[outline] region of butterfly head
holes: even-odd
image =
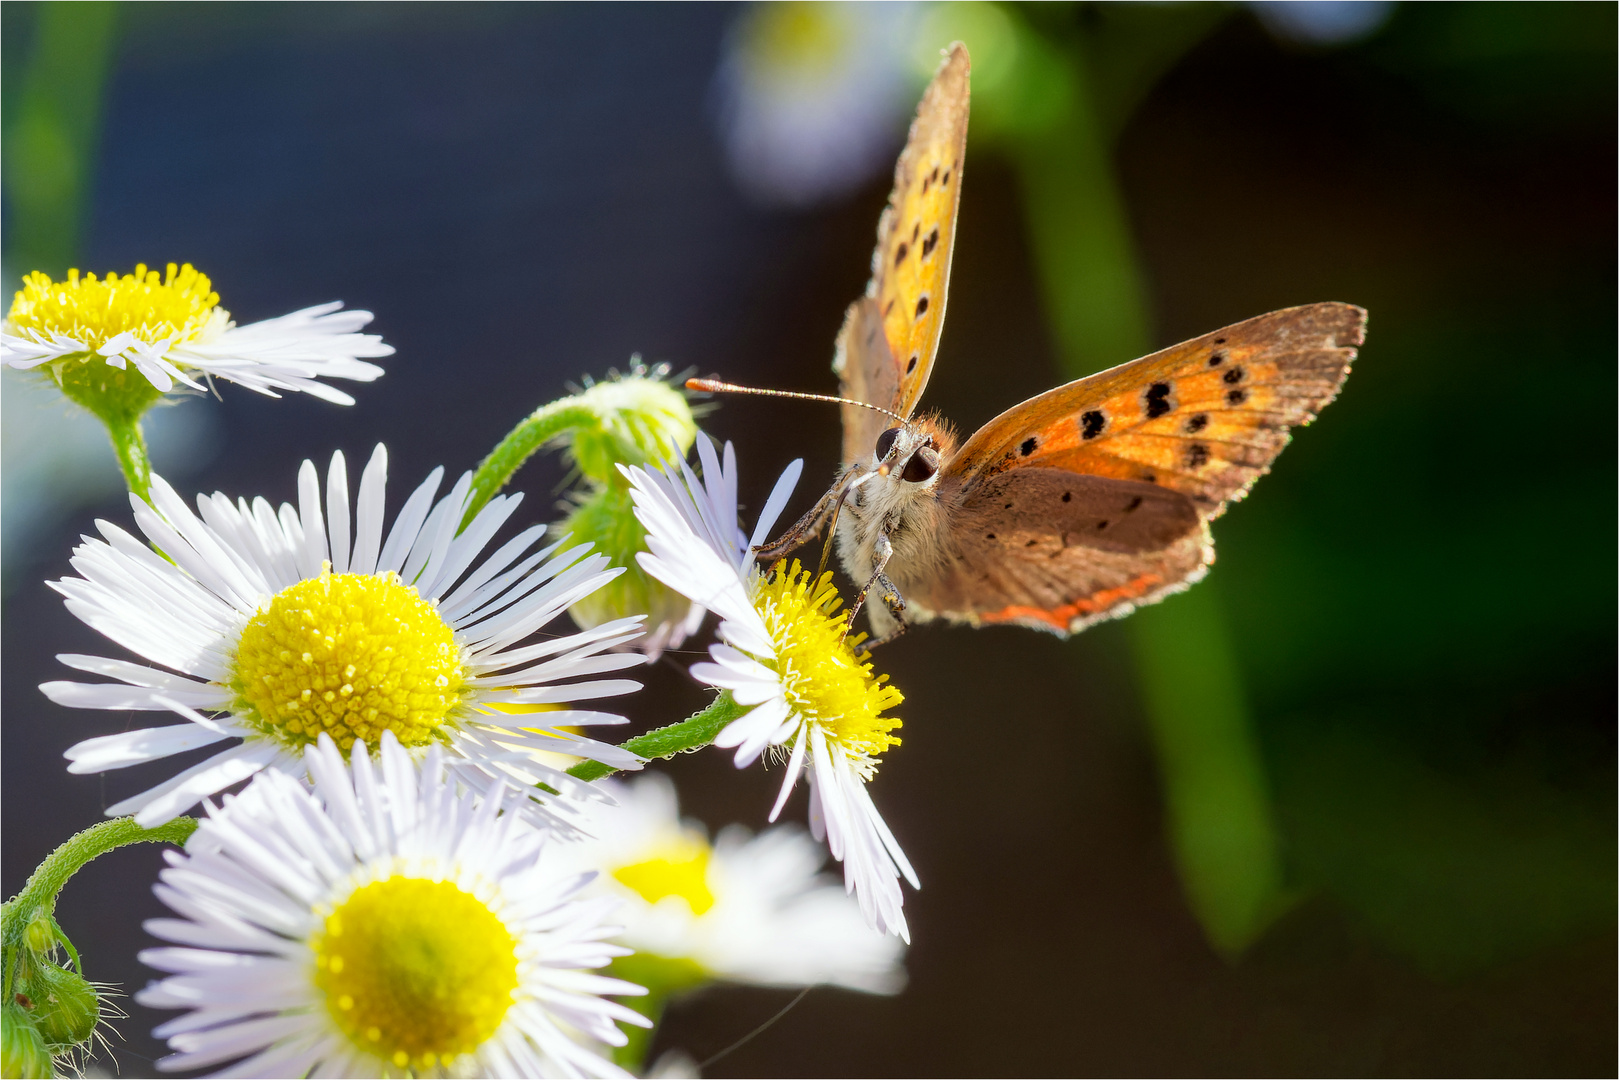
[[[888,477],[896,477],[905,484],[930,488],[935,484],[941,465],[955,450],[957,440],[952,430],[936,418],[926,417],[886,429],[877,436],[872,462],[877,471]]]

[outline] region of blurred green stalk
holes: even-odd
[[[16,112],[9,117],[4,139],[4,180],[11,213],[7,238],[7,266],[24,272],[38,269],[60,279],[73,264],[78,250],[83,208],[88,204],[103,103],[103,88],[111,63],[116,34],[117,6],[108,0],[52,1],[38,4],[31,53],[25,69]]]
[[[1170,843],[1189,903],[1212,946],[1234,957],[1255,940],[1283,907],[1281,858],[1267,785],[1230,635],[1215,592],[1206,584],[1132,616],[1126,625],[1164,789]],[[1145,277],[1114,170],[1110,143],[1123,118],[1104,114],[1088,57],[1105,55],[1111,71],[1129,71],[1128,41],[1114,40],[1091,49],[1054,42],[1024,23],[1017,24],[1018,75],[1006,90],[1015,104],[985,109],[999,123],[993,132],[1016,167],[1042,292],[1066,378],[1078,378],[1149,352],[1151,345]],[[1168,68],[1164,34],[1138,37],[1147,53],[1137,70]],[[1110,100],[1140,96],[1141,89],[1115,87]],[[1181,38],[1181,48],[1191,45],[1210,23]]]

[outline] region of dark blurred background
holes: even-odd
[[[435,464],[468,469],[525,412],[634,355],[781,388],[829,391],[831,339],[858,292],[924,54],[961,35],[975,52],[975,115],[948,324],[927,402],[967,429],[1056,382],[1277,307],[1335,298],[1370,309],[1369,339],[1342,395],[1215,530],[1221,559],[1205,584],[1144,614],[1065,642],[1024,630],[919,629],[878,656],[906,697],[904,738],[872,790],[925,884],[911,898],[910,989],[891,1000],[820,989],[711,1075],[1611,1075],[1615,1070],[1615,5],[1194,5],[825,9],[607,5],[47,5],[9,2],[4,21],[5,277],[190,260],[210,276],[239,323],[341,297],[399,350],[351,409],[242,391],[164,411],[155,465],[182,488],[293,498],[297,461],[389,443],[395,497]],[[46,851],[162,770],[70,778],[61,750],[143,718],[55,708],[35,688],[61,672],[54,653],[108,649],[46,589],[95,517],[128,518],[111,453],[35,388],[7,373],[3,889],[10,896]],[[57,911],[94,977],[137,989],[158,851],[135,847],[107,856],[71,882]],[[738,447],[751,506],[792,457],[806,457],[805,506],[837,465],[836,414],[813,405],[732,400],[704,422]],[[777,1011],[789,994],[719,987],[673,1007],[657,1040],[702,1060]],[[702,753],[669,764],[688,810],[710,824],[762,824],[775,778]],[[859,53],[822,105],[770,113],[808,48]],[[673,655],[626,706],[639,725],[669,722],[704,702]],[[129,1002],[116,1069],[149,1075],[160,1016]],[[542,457],[516,478],[543,521],[562,467]]]

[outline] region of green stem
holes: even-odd
[[[685,720],[652,731],[624,742],[620,747],[648,759],[660,759],[699,749],[710,744],[726,725],[748,712],[750,708],[736,704],[728,690],[719,694],[711,705]],[[597,761],[582,761],[568,770],[569,775],[581,780],[592,781],[608,776],[616,770]]]
[[[9,1001],[16,951],[27,928],[38,912],[53,913],[58,893],[79,869],[102,854],[130,844],[148,842],[183,844],[197,826],[196,818],[181,817],[154,828],[142,828],[131,817],[99,823],[75,835],[55,849],[35,870],[20,893],[0,906],[0,938],[4,955],[4,1000]]]
[[[138,415],[102,417],[110,437],[128,489],[144,500],[149,501],[151,466],[149,454]]]
[[[540,407],[516,426],[479,465],[471,484],[471,496],[462,523],[463,529],[522,465],[531,456],[547,442],[569,429],[596,422],[596,413],[580,405],[570,396]]]

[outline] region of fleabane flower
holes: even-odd
[[[897,743],[898,718],[887,715],[903,698],[844,635],[845,622],[829,574],[815,580],[795,564],[760,572],[751,550],[768,535],[797,481],[803,463],[796,461],[781,475],[759,518],[750,541],[737,527],[736,455],[727,443],[722,465],[711,443],[699,438],[702,480],[681,461],[676,476],[627,469],[638,516],[647,530],[648,552],[638,558],[649,574],[720,616],[719,640],[709,649],[713,662],[693,665],[692,675],[730,693],[748,712],[725,727],[714,744],[734,749],[737,767],[746,767],[771,748],[780,748],[788,757],[782,786],[769,820],[777,819],[800,774],[807,770],[811,780],[810,819],[812,830],[844,865],[845,880],[871,925],[909,941],[901,906],[900,874],[918,888],[917,877],[867,791],[882,752]]]
[[[828,984],[873,993],[896,993],[905,981],[900,941],[871,929],[845,891],[819,874],[825,851],[796,826],[775,826],[756,836],[741,826],[728,826],[711,842],[701,824],[681,819],[674,785],[662,774],[648,773],[631,782],[600,781],[613,800],[589,806],[584,840],[557,846],[554,853],[565,866],[600,872],[589,889],[623,901],[616,915],[625,928],[616,940],[636,951],[621,963],[628,978],[649,970],[645,981],[651,987],[656,965],[673,971],[673,979],[718,980],[782,987]]]
[[[624,722],[618,715],[569,708],[512,714],[498,708],[576,702],[634,692],[640,684],[621,678],[562,683],[639,665],[640,654],[608,651],[640,633],[639,619],[620,619],[581,633],[529,640],[568,606],[621,573],[585,546],[535,548],[546,527],[528,527],[480,562],[479,556],[521,501],[521,495],[495,496],[461,529],[471,486],[470,472],[434,503],[444,472],[437,468],[410,496],[383,537],[387,453],[379,444],[366,467],[352,505],[344,456],[333,454],[324,501],[313,462],[305,461],[299,473],[299,507],[199,495],[197,516],[161,477],[152,477],[152,504],[131,496],[136,522],[157,552],[113,523],[97,521],[103,539],[85,537],[71,563],[81,576],[51,582],[75,615],[120,645],[169,670],[96,656],[61,655],[69,667],[119,680],[105,683],[49,682],[40,687],[55,703],[74,707],[175,712],[187,722],[89,739],[66,751],[72,773],[100,773],[231,740],[233,745],[157,786],[107,809],[109,815],[133,813],[144,826],[168,821],[204,798],[267,767],[302,775],[304,748],[327,734],[345,751],[357,740],[374,745],[386,731],[416,754],[440,744],[463,781],[485,789],[499,776],[592,799],[600,794],[537,759],[543,750],[593,758],[618,768],[639,768],[635,755],[573,733],[577,727]],[[574,811],[572,799],[549,799],[536,792],[524,807],[560,828]]]
[[[313,792],[283,773],[267,772],[207,814],[181,853],[169,851],[155,893],[179,917],[149,920],[148,932],[175,945],[144,950],[140,959],[169,975],[136,995],[148,1007],[190,1010],[155,1030],[176,1052],[157,1063],[166,1071],[209,1068],[233,1061],[225,1076],[624,1076],[581,1041],[620,1045],[626,1040],[615,1019],[646,1026],[639,1014],[601,995],[640,995],[641,987],[591,972],[627,950],[609,943],[613,901],[578,895],[589,877],[554,869],[544,832],[509,810],[509,793],[498,783],[481,795],[457,784],[437,746],[419,764],[385,731],[375,762],[362,742],[354,744],[351,770],[328,735],[304,750]]]
[[[395,351],[377,336],[358,333],[373,317],[367,310],[340,311],[339,300],[239,327],[233,323],[208,278],[189,265],[168,264],[163,276],[141,264],[131,275],[108,274],[102,279],[71,270],[66,281],[55,282],[39,271],[27,275],[0,330],[0,360],[22,370],[46,366],[67,395],[100,411],[86,398],[166,394],[178,383],[200,390],[205,375],[225,379],[274,397],[278,391],[301,391],[340,404],[353,404],[353,397],[318,380],[331,377],[369,383],[384,371],[361,357],[386,357]],[[130,385],[123,375],[131,366],[150,387]]]

